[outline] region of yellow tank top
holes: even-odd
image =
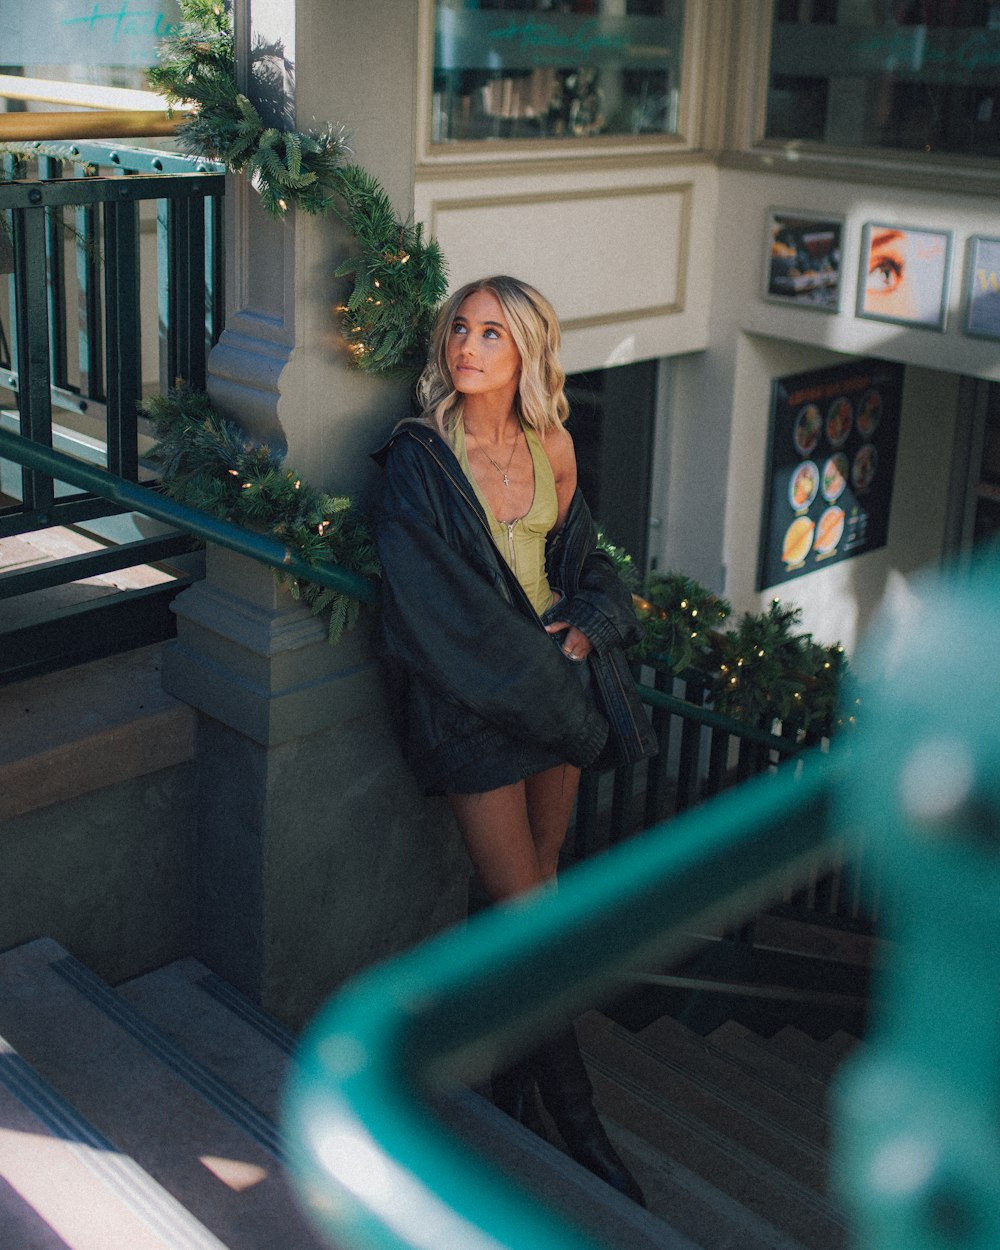
[[[558,515],[558,506],[554,475],[547,456],[536,434],[526,426],[522,427],[532,460],[534,475],[534,492],[529,512],[507,523],[497,520],[471,471],[466,452],[464,427],[458,421],[453,436],[453,446],[457,459],[486,515],[492,537],[499,551],[514,573],[539,616],[551,606],[554,597],[545,573],[545,546],[548,535],[555,525]]]

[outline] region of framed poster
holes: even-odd
[[[771,210],[768,225],[765,261],[765,298],[777,302],[832,312],[839,308],[841,285],[841,244],[844,224],[843,219],[781,210]]]
[[[898,436],[904,366],[872,359],[864,359],[773,380],[770,425],[757,590],[763,589],[886,545]]]
[[[943,330],[945,322],[951,247],[951,232],[906,228],[878,223],[866,223],[863,233],[857,311],[859,317]]]
[[[966,299],[966,332],[971,335],[1000,339],[1000,239],[973,236],[969,242],[969,257]]]

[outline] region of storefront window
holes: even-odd
[[[21,0],[0,0],[0,30],[4,33],[0,46],[1,74],[147,90],[146,68],[156,63],[158,41],[177,29],[182,19],[177,0],[34,0],[30,5]]]
[[[583,139],[601,135],[668,135],[676,133],[684,0],[436,0],[432,137],[435,143],[488,140]]]
[[[810,141],[841,147],[883,148],[960,155],[1000,156],[1000,4],[992,0],[776,0],[766,132],[768,139]]]

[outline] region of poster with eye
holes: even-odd
[[[768,452],[757,590],[761,590],[886,545],[898,438],[904,366],[873,359],[863,359],[838,366],[787,376],[773,380]]]
[[[944,330],[951,248],[951,232],[907,228],[868,222],[864,227],[858,290],[857,316],[866,318]]]

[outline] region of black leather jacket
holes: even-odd
[[[376,536],[383,569],[381,627],[383,655],[405,694],[407,754],[423,787],[433,792],[452,771],[488,753],[509,750],[520,741],[555,752],[577,766],[631,761],[656,752],[655,740],[638,699],[622,648],[637,640],[637,626],[630,595],[609,557],[596,548],[596,531],[582,494],[576,491],[564,527],[550,537],[545,558],[549,583],[563,592],[554,617],[578,627],[592,643],[589,663],[599,709],[581,682],[577,667],[561,653],[492,539],[485,514],[449,445],[430,427],[410,422],[398,428],[373,458],[385,468],[385,486],[376,517]]]

